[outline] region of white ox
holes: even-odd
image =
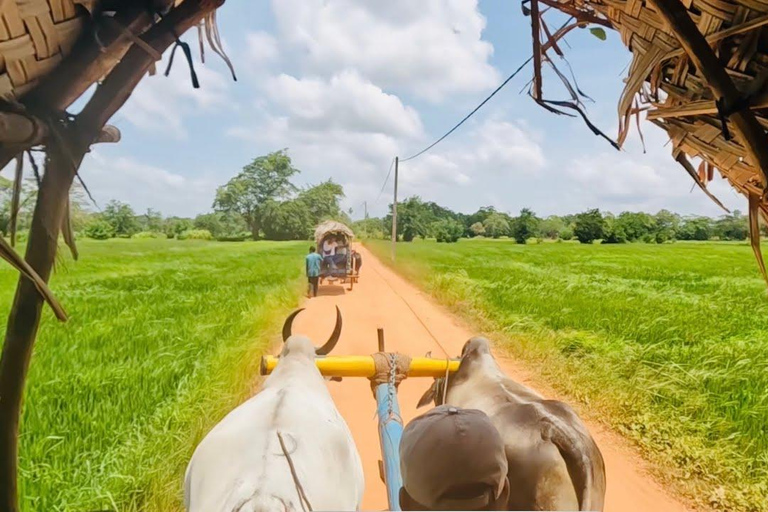
[[[360,510],[364,488],[364,478],[361,460],[350,431],[334,404],[323,378],[315,365],[314,358],[330,352],[338,341],[341,329],[341,315],[337,307],[336,326],[328,342],[317,350],[306,336],[291,334],[292,321],[301,309],[290,315],[283,326],[283,339],[285,343],[276,367],[264,383],[261,391],[228,414],[199,444],[187,468],[184,485],[185,505],[188,512],[240,512],[334,510],[343,511]]]

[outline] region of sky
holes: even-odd
[[[455,0],[356,0],[228,0],[217,14],[220,33],[238,76],[234,82],[225,63],[206,47],[205,64],[200,62],[196,30],[182,36],[193,48],[201,89],[192,88],[186,63],[179,52],[168,77],[163,76],[169,52],[158,65],[158,74],[144,79],[124,107],[109,121],[122,131],[121,143],[95,145],[81,167],[81,175],[100,207],[113,199],[130,203],[138,213],[152,207],[166,215],[192,216],[209,211],[216,191],[255,157],[286,148],[300,174],[295,181],[301,187],[332,179],[345,187],[344,210],[351,208],[353,218],[362,218],[365,202],[371,216],[385,215],[392,198],[392,178],[384,182],[394,156],[408,157],[434,141],[468,113],[531,55],[530,19],[524,16],[518,2]],[[469,121],[429,152],[399,166],[399,199],[414,195],[466,213],[488,205],[514,214],[526,206],[541,215],[574,213],[595,207],[616,213],[626,210],[655,212],[664,208],[684,214],[719,215],[723,212],[698,189],[692,189],[692,180],[672,158],[666,133],[647,122],[641,124],[647,150],[644,154],[636,126],[620,153],[594,134],[578,119],[554,115],[536,105],[526,93],[533,72],[530,64]],[[585,101],[591,121],[615,139],[618,125],[617,102],[631,57],[614,31],[603,42],[586,30],[573,30],[562,45],[580,88],[595,101]],[[745,200],[718,176],[710,188],[729,208],[746,210]],[[553,73],[544,73],[543,88],[546,99],[569,99]],[[557,26],[565,20],[553,12],[551,26]],[[553,55],[561,70],[568,67]]]

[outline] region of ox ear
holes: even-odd
[[[417,409],[427,405],[430,403],[434,403],[436,396],[437,385],[438,381],[435,380],[421,397],[417,405]]]

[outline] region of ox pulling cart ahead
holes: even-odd
[[[385,352],[383,329],[379,328],[378,333],[378,352],[369,356],[328,356],[315,359],[315,363],[321,374],[327,377],[365,377],[370,380],[377,404],[378,428],[382,457],[379,467],[380,475],[386,486],[389,511],[400,511],[399,494],[402,483],[400,468],[399,446],[403,431],[403,425],[397,397],[397,388],[403,379],[411,377],[427,377],[434,378],[445,377],[448,373],[458,371],[459,360],[443,360],[426,357],[412,358],[402,354]],[[260,371],[261,375],[268,375],[277,366],[278,358],[274,356],[262,356]]]
[[[351,291],[359,278],[359,266],[351,248],[351,244],[354,234],[350,228],[340,222],[332,221],[325,221],[316,228],[314,235],[317,253],[323,257],[320,276],[320,285],[326,280],[330,285],[337,281],[342,284],[348,283]]]

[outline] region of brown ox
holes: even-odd
[[[434,402],[483,411],[488,415],[504,440],[507,459],[510,488],[508,510],[603,510],[606,482],[604,462],[601,453],[584,424],[571,407],[562,402],[546,399],[534,391],[510,379],[504,374],[491,354],[489,341],[484,338],[474,337],[463,346],[459,370],[448,377],[447,383],[443,378],[437,379],[420,400],[418,407]]]

